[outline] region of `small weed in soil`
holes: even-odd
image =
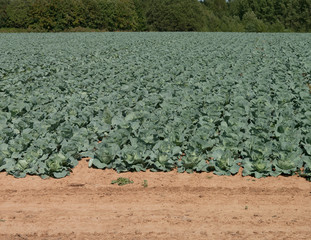
[[[148,181],[146,180],[144,180],[142,186],[146,188],[147,186],[148,188]]]
[[[0,222],[5,222],[7,220],[3,219],[0,219]]]
[[[116,180],[112,180],[111,183],[112,184],[119,184],[117,185],[122,186],[127,184],[131,184],[134,182],[128,178],[125,178],[121,177]]]

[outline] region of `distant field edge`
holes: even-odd
[[[116,31],[110,31],[103,29],[97,29],[78,27],[74,27],[76,28],[66,29],[62,31],[58,31],[38,30],[34,29],[14,28],[0,28],[0,33],[49,33],[47,32],[53,33],[57,33],[76,32],[140,32],[138,31],[124,31],[120,30]],[[256,32],[259,33],[311,33],[311,31],[309,32],[295,32],[287,30],[279,32]],[[212,31],[200,31],[203,32],[214,32]],[[239,31],[241,33],[250,33],[248,32],[243,32]],[[155,32],[153,31],[143,31],[146,32]],[[182,31],[185,32],[191,32],[189,31]],[[238,32],[237,31],[233,31],[236,32]]]

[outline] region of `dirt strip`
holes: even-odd
[[[87,168],[87,162],[83,159],[70,176],[63,179],[51,179],[43,180],[35,176],[28,176],[23,179],[17,179],[0,172],[0,239],[6,240],[15,239],[39,240],[48,239],[58,240],[77,239],[85,240],[102,239],[128,240],[163,239],[177,240],[190,239],[227,239],[310,239],[311,233],[311,183],[297,176],[256,179],[249,177],[242,177],[240,172],[237,176],[216,176],[211,173],[180,174],[174,171],[168,173],[156,172],[126,173],[118,174],[114,171],[93,169]],[[135,182],[132,184],[122,186],[112,185],[111,181],[120,177],[127,177]]]

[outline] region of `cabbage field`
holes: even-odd
[[[20,34],[0,34],[0,170],[21,178],[27,174],[60,178],[70,174],[71,169],[84,157],[90,157],[89,166],[102,169],[111,168],[119,172],[130,171],[169,171],[176,169],[180,172],[213,172],[218,175],[234,175],[243,167],[243,176],[249,175],[257,177],[298,174],[311,179],[311,34],[200,33],[24,33]]]

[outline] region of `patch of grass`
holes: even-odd
[[[79,27],[75,27],[73,28],[72,28],[64,30],[64,32],[105,32],[106,30],[95,29],[89,28]]]
[[[21,33],[28,32],[31,30],[27,29],[13,28],[0,28],[0,33]]]
[[[146,180],[144,180],[142,186],[146,188],[147,186],[148,188],[148,181]]]
[[[120,186],[126,185],[127,184],[131,184],[134,182],[128,178],[119,177],[117,180],[113,180],[112,179],[111,184],[116,184]]]

